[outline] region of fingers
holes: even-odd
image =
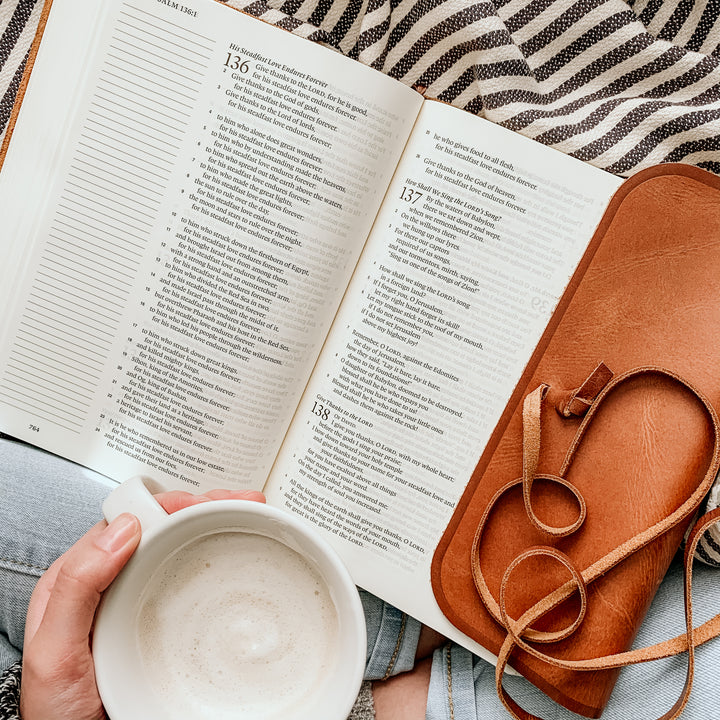
[[[58,558],[41,577],[33,590],[27,611],[24,637],[25,637],[24,643],[26,648],[35,635],[44,614],[48,599],[54,585],[56,575],[63,558]]]
[[[159,493],[154,496],[156,501],[170,514],[186,507],[208,501],[208,498],[201,495],[195,495],[191,493],[183,491],[170,491]]]
[[[242,490],[238,491],[222,489],[215,489],[203,494],[208,498],[212,500],[227,499],[236,499],[265,502],[265,497],[261,492],[252,490]]]
[[[101,594],[117,575],[135,550],[140,538],[140,523],[133,515],[123,514],[107,525],[104,521],[95,526],[53,564],[38,583],[30,601],[23,657],[23,674],[20,701],[21,716],[26,720],[47,720],[51,718],[79,720],[103,717],[102,705],[96,688],[89,639],[92,625]]]
[[[76,720],[101,717],[104,711],[96,688],[89,640],[96,611],[102,594],[123,568],[138,545],[141,533],[140,523],[135,516],[124,513],[108,524],[103,521],[94,527],[53,564],[39,581],[31,598],[27,616],[23,663],[23,681],[20,701],[22,717],[26,720],[47,720],[54,717]],[[220,499],[238,499],[264,502],[264,495],[254,491],[215,490],[203,495],[195,495],[185,492],[163,493],[156,497],[168,513],[192,505]]]
[[[50,598],[56,594],[55,585],[60,580],[61,601],[59,615],[66,611],[79,610],[89,631],[93,615],[101,593],[110,584],[134,550],[139,540],[139,525],[133,516],[126,515],[118,517],[109,527],[102,521],[52,565],[39,581],[33,594],[28,611],[26,625],[26,641],[35,635],[45,614]],[[171,491],[155,495],[156,499],[169,514],[192,505],[220,499],[235,499],[265,502],[264,495],[258,491],[244,490],[239,491],[216,489],[201,495],[196,495],[182,491]],[[67,589],[77,587],[77,592],[68,594]],[[125,547],[126,539],[131,543]]]
[[[220,489],[216,489],[200,495],[195,495],[191,493],[183,491],[175,491],[165,492],[155,495],[155,498],[168,513],[172,513],[189,506],[213,500],[228,499],[250,500],[251,501],[265,502],[265,497],[261,492],[249,490],[243,490],[237,491]]]
[[[32,608],[37,629],[29,628],[32,636],[48,650],[57,648],[66,653],[72,648],[86,648],[96,609],[102,593],[115,578],[133,553],[140,539],[140,523],[133,515],[125,513],[116,518],[110,525],[99,523],[66,552],[52,567],[40,581],[36,607]],[[42,616],[38,624],[38,616],[42,610]]]

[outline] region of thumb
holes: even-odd
[[[108,525],[99,524],[85,535],[62,556],[48,590],[46,605],[36,636],[38,642],[42,642],[44,632],[48,633],[49,646],[68,650],[75,647],[87,648],[95,613],[102,594],[123,568],[136,548],[141,534],[139,521],[132,515],[126,513],[119,516]]]

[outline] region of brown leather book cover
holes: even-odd
[[[433,588],[440,607],[454,625],[497,655],[507,634],[481,603],[472,574],[471,552],[478,524],[499,488],[523,475],[523,399],[543,383],[551,386],[543,409],[537,475],[558,474],[582,419],[552,410],[552,398],[579,387],[601,361],[617,375],[641,366],[661,366],[685,379],[717,407],[720,393],[720,178],[688,165],[662,165],[628,179],[614,197],[507,406],[477,466],[435,554],[432,571]],[[581,571],[674,511],[699,487],[712,464],[716,428],[695,393],[659,374],[640,374],[613,391],[594,417],[564,475],[586,499],[588,515],[580,528],[566,537],[552,538],[531,523],[524,507],[522,484],[508,492],[491,512],[479,546],[478,560],[491,594],[497,601],[504,573],[521,552],[538,545],[561,549]],[[587,615],[575,632],[562,641],[536,646],[549,655],[579,661],[629,650],[655,592],[683,538],[690,517],[588,585]],[[579,672],[552,667],[521,649],[514,649],[510,664],[556,701],[579,714],[599,718],[615,683],[618,670]],[[516,618],[571,577],[566,569],[547,557],[537,557],[519,565],[506,585],[508,616]],[[541,520],[555,527],[574,522],[579,504],[569,491],[539,478],[533,485],[533,503]],[[570,626],[580,611],[577,593],[531,627],[549,632]]]

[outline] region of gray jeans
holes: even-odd
[[[26,609],[32,592],[38,579],[51,563],[102,517],[101,503],[110,488],[109,481],[96,474],[25,445],[0,438],[0,580],[0,672],[21,656]]]

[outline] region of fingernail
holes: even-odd
[[[134,515],[127,513],[123,513],[113,520],[103,531],[98,537],[97,544],[103,549],[109,552],[117,552],[136,536],[139,530],[139,524],[137,519]]]

